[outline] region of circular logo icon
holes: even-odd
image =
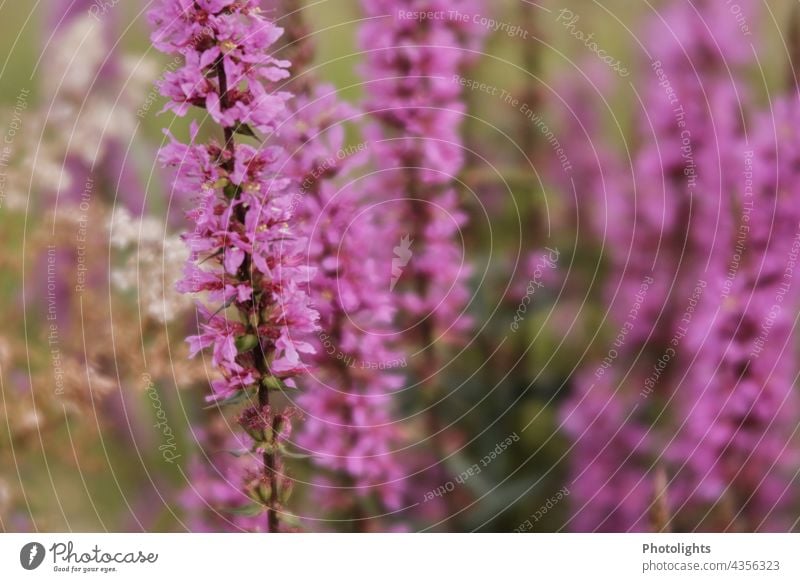
[[[20,552],[20,562],[23,568],[27,570],[33,570],[40,566],[45,557],[45,549],[43,545],[37,542],[30,542],[23,546]]]

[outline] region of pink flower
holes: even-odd
[[[226,127],[234,127],[238,124],[248,124],[265,133],[274,131],[290,95],[284,92],[270,91],[265,82],[271,83],[288,77],[288,62],[269,57],[268,49],[283,31],[261,17],[257,2],[189,2],[182,0],[160,0],[147,15],[154,30],[151,37],[155,47],[166,53],[179,53],[185,57],[185,64],[179,70],[166,74],[158,86],[163,95],[172,100],[165,106],[181,116],[185,115],[191,106],[205,107],[216,122]],[[205,74],[210,70],[215,71],[218,66],[224,70],[227,82],[226,105],[222,105],[223,97],[217,76]]]
[[[394,345],[392,297],[380,267],[387,258],[379,250],[391,248],[392,240],[368,211],[370,201],[377,199],[371,191],[349,181],[355,171],[365,160],[365,148],[346,146],[345,126],[358,113],[338,99],[334,87],[320,85],[292,103],[293,115],[281,131],[281,140],[286,146],[285,171],[301,189],[303,196],[297,199],[297,215],[307,237],[306,261],[319,267],[310,285],[311,298],[321,311],[321,330],[313,342],[315,351],[312,377],[303,380],[304,390],[298,400],[306,418],[296,442],[328,476],[314,479],[314,492],[320,509],[367,515],[372,528],[387,529],[379,515],[401,508],[410,495],[407,475],[414,471],[402,449],[405,441],[397,422],[393,419],[394,391],[402,386],[401,370],[385,369],[403,358]]]
[[[196,206],[186,214],[195,228],[184,236],[191,253],[179,291],[205,294],[213,309],[199,304],[200,332],[188,339],[192,356],[210,348],[212,363],[221,376],[212,382],[211,400],[226,399],[247,390],[250,397],[256,392],[260,409],[268,404],[270,390],[279,388],[307,370],[301,356],[315,352],[307,337],[317,329],[318,313],[312,308],[304,288],[315,271],[302,263],[303,238],[296,235],[291,206],[290,181],[282,176],[276,162],[282,156],[278,147],[258,148],[234,142],[233,136],[243,123],[268,134],[284,121],[289,93],[272,91],[268,84],[286,77],[288,63],[267,56],[269,47],[281,34],[281,30],[262,17],[257,2],[237,0],[160,0],[149,13],[155,46],[165,52],[183,54],[185,62],[181,68],[165,77],[159,88],[169,101],[166,107],[183,116],[191,106],[204,107],[222,128],[226,143],[197,144],[197,126],[192,124],[190,145],[183,145],[174,138],[159,154],[163,164],[176,168],[174,192],[194,201]],[[279,530],[278,511],[290,492],[289,481],[279,474],[283,437],[264,433],[264,440],[251,442],[251,452],[262,456],[262,465],[242,476],[245,496],[267,513],[267,531]]]
[[[458,195],[451,185],[465,162],[459,132],[465,106],[460,101],[461,87],[452,81],[474,57],[472,50],[479,44],[485,32],[468,16],[479,13],[480,4],[471,0],[379,1],[365,0],[362,4],[369,19],[363,23],[360,33],[361,45],[366,52],[366,64],[362,69],[368,88],[367,111],[380,122],[368,128],[367,137],[375,146],[374,158],[380,170],[371,187],[385,194],[385,199],[401,201],[388,207],[399,207],[395,217],[397,242],[407,235],[414,243],[414,253],[397,285],[406,322],[413,325],[429,317],[432,324],[431,336],[422,340],[425,345],[436,339],[459,336],[470,326],[470,319],[463,314],[471,296],[466,283],[471,273],[459,238],[467,217],[459,207]],[[420,23],[401,13],[434,11],[449,16]],[[468,18],[452,18],[456,12]]]

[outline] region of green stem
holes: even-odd
[[[276,447],[276,429],[274,419],[271,441],[263,454],[262,460],[266,477],[269,483],[270,498],[267,504],[267,518],[266,531],[270,533],[279,531],[279,519],[277,511],[278,499],[278,483],[276,466],[277,462],[275,451]],[[219,84],[221,109],[226,109],[230,106],[228,93],[227,80],[222,60],[220,58],[215,67]],[[262,379],[272,376],[266,358],[259,341],[253,350],[255,365]],[[224,127],[225,149],[230,153],[230,159],[225,162],[225,170],[233,171],[235,151],[235,133],[232,127]],[[247,322],[248,332],[258,337],[258,331],[261,321],[261,313],[254,293],[253,301],[254,321],[249,317],[244,318]],[[260,413],[270,404],[269,389],[262,380],[258,386],[258,400]],[[240,275],[253,281],[254,277],[251,258],[247,254],[242,265]],[[245,220],[245,211],[242,205],[238,205],[236,211],[237,220],[244,224]],[[236,187],[231,204],[237,203],[241,195],[241,188]]]

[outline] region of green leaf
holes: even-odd
[[[296,389],[289,386],[279,379],[273,376],[266,376],[262,381],[263,385],[268,389],[274,391],[290,391]]]
[[[259,137],[249,125],[245,123],[238,123],[234,130],[235,133],[238,134],[253,138],[260,141]]]
[[[231,508],[223,508],[224,512],[234,515],[251,516],[256,516],[261,514],[265,512],[267,508],[264,505],[253,503],[239,507]]]
[[[282,513],[280,518],[282,522],[286,523],[295,527],[302,528],[304,527],[300,519],[296,516],[292,514],[288,513]]]
[[[223,254],[223,250],[219,248],[219,250],[210,255],[207,256],[200,261],[199,260],[198,265],[202,265],[203,264],[207,261],[211,259],[219,256]]]
[[[250,389],[245,390],[241,390],[230,396],[224,399],[216,401],[205,408],[208,409],[238,404],[245,402],[250,402],[254,400],[256,396],[255,390]]]
[[[217,310],[217,311],[213,313],[211,317],[214,317],[229,307],[234,303],[234,298],[231,298],[222,305]]]

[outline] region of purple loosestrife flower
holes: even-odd
[[[260,16],[258,0],[210,0],[204,1],[181,0],[172,2],[165,1],[148,14],[155,31],[152,37],[153,45],[163,52],[172,54],[181,53],[185,58],[185,65],[176,71],[167,73],[159,86],[162,94],[170,100],[164,108],[184,116],[192,105],[206,108],[214,121],[225,127],[234,128],[239,124],[247,124],[265,133],[271,133],[282,119],[286,100],[291,96],[286,92],[270,92],[264,82],[279,81],[288,77],[288,62],[273,58],[265,52],[281,35],[282,30]],[[224,72],[227,86],[223,92],[219,79],[205,74],[218,67]],[[223,93],[226,102],[223,106]]]
[[[800,301],[800,283],[794,279],[800,243],[800,138],[794,129],[800,122],[800,105],[796,94],[773,102],[769,112],[754,119],[750,148],[742,162],[742,174],[747,178],[736,202],[742,221],[736,237],[744,236],[734,278],[715,281],[718,287],[731,292],[715,296],[715,305],[698,315],[699,322],[686,340],[693,357],[685,380],[677,389],[681,421],[670,454],[679,472],[672,505],[700,517],[717,503],[728,509],[727,514],[719,517],[714,529],[735,529],[735,522],[743,523],[748,531],[786,531],[792,526],[787,509],[798,499],[793,486],[800,457],[795,433],[800,405],[794,383],[798,373],[796,345],[795,317]],[[737,241],[727,241],[734,248]]]
[[[299,185],[302,196],[297,200],[297,215],[308,238],[307,262],[320,266],[311,286],[311,297],[320,310],[322,331],[318,334],[313,374],[302,383],[306,389],[297,402],[307,417],[298,437],[298,445],[311,455],[312,461],[331,475],[315,479],[321,508],[359,516],[355,528],[382,527],[366,513],[367,498],[380,503],[381,513],[399,509],[404,501],[406,468],[397,450],[402,444],[402,435],[392,417],[393,392],[402,386],[402,378],[395,370],[406,361],[392,345],[394,310],[390,291],[380,267],[385,257],[375,256],[375,249],[388,248],[389,240],[374,219],[360,182],[352,180],[352,171],[365,159],[365,145],[347,146],[345,139],[345,122],[357,113],[339,101],[332,86],[320,85],[292,103],[294,114],[280,135],[288,150],[284,170]]]
[[[391,232],[377,223],[381,199],[353,174],[366,158],[368,141],[354,145],[346,143],[345,126],[361,113],[338,100],[334,87],[318,83],[312,74],[305,72],[294,78],[292,86],[300,95],[292,104],[293,116],[282,132],[282,141],[288,150],[286,169],[300,187],[302,196],[296,200],[303,231],[309,238],[308,261],[321,267],[311,286],[311,297],[320,308],[322,329],[317,338],[313,378],[306,380],[299,402],[307,416],[297,440],[300,447],[309,451],[312,462],[325,472],[313,480],[321,516],[352,517],[355,530],[385,530],[392,527],[376,516],[396,511],[409,495],[404,477],[414,471],[400,452],[404,438],[392,416],[395,390],[403,385],[397,369],[407,364],[395,346],[394,309],[380,266],[387,263],[387,251],[392,245]],[[315,48],[299,10],[287,17],[284,54],[301,69],[313,59]],[[284,2],[276,2],[277,9],[289,12]]]
[[[180,501],[187,514],[187,524],[193,532],[221,532],[264,531],[263,518],[253,511],[251,492],[261,490],[263,495],[271,485],[265,475],[258,455],[253,453],[254,440],[247,432],[236,434],[222,416],[218,415],[207,427],[194,432],[204,452],[192,459],[188,467],[189,485],[182,493]],[[275,415],[281,430],[276,436],[282,446],[290,439],[292,408]],[[249,409],[245,412],[250,415],[240,419],[247,429],[252,431],[259,421],[253,421],[254,409]],[[284,491],[291,491],[292,481],[280,469],[279,488]],[[284,521],[282,528],[287,527]]]
[[[398,323],[411,331],[408,343],[425,350],[414,371],[419,378],[434,378],[440,366],[435,344],[440,341],[461,341],[472,323],[464,313],[471,297],[468,282],[471,273],[461,230],[468,220],[453,182],[465,164],[460,130],[465,112],[461,84],[455,79],[475,58],[486,31],[473,17],[483,6],[478,0],[362,0],[362,6],[367,18],[362,24],[358,38],[367,58],[362,73],[366,81],[365,112],[376,120],[364,130],[378,170],[367,186],[384,197],[387,219],[386,233],[392,233],[394,257],[387,265],[389,285],[399,310]],[[444,432],[431,406],[427,415],[428,431],[438,439],[440,448],[445,449]],[[427,473],[434,489],[443,477],[440,469]],[[423,508],[433,517],[442,507],[430,502]],[[431,404],[437,400],[436,386],[424,393]],[[414,14],[437,13],[444,18],[418,19]],[[424,464],[435,464],[426,451]]]
[[[470,295],[467,285],[470,269],[465,259],[459,233],[467,218],[460,206],[453,182],[465,162],[459,132],[464,111],[460,85],[452,79],[471,61],[485,31],[467,16],[477,13],[481,4],[468,0],[399,1],[366,1],[362,3],[367,16],[360,33],[362,48],[367,51],[364,71],[369,97],[365,108],[382,123],[368,127],[368,137],[374,144],[375,158],[381,170],[373,187],[385,193],[385,199],[403,201],[395,244],[401,246],[405,240],[412,257],[402,257],[403,271],[396,278],[402,309],[408,320],[424,322],[425,345],[437,337],[465,332],[470,321],[462,314]],[[429,11],[444,14],[447,18],[420,21],[412,17],[413,13]],[[467,18],[450,17],[457,11]]]
[[[267,510],[266,531],[277,531],[280,527],[278,515],[290,492],[280,458],[288,416],[270,407],[269,392],[292,385],[292,378],[306,370],[300,355],[314,352],[306,337],[317,329],[318,312],[311,308],[304,288],[313,273],[303,262],[304,240],[295,234],[290,180],[280,175],[277,165],[282,153],[278,147],[256,147],[234,142],[235,133],[252,134],[254,128],[269,135],[284,121],[289,93],[272,91],[271,83],[287,77],[287,62],[268,57],[266,52],[282,31],[263,18],[257,2],[250,0],[160,0],[149,13],[155,47],[165,52],[183,54],[185,65],[166,76],[158,86],[169,101],[166,107],[183,116],[191,105],[207,109],[213,120],[223,128],[225,142],[198,143],[195,126],[188,146],[174,139],[160,152],[163,163],[177,168],[174,189],[195,202],[195,207],[187,213],[195,229],[184,237],[191,252],[180,291],[205,294],[212,307],[199,304],[200,334],[189,338],[192,354],[209,348],[212,363],[221,375],[213,381],[211,400],[256,399],[239,416],[239,423],[252,440],[250,452],[263,460],[255,473],[244,476],[244,492],[253,501],[253,511]]]
[[[609,439],[607,434],[573,423],[569,417],[587,418],[597,406],[591,382],[579,381],[564,417],[569,435],[576,440],[572,473],[579,476],[591,471],[601,483],[611,483],[618,476],[640,475],[626,491],[614,486],[591,497],[573,496],[577,525],[582,529],[601,527],[621,531],[644,528],[644,513],[655,495],[654,471],[663,459],[663,446],[655,447],[657,428],[645,418],[649,407],[661,419],[667,418],[657,406],[661,396],[692,400],[682,392],[702,390],[702,383],[675,385],[669,362],[680,358],[679,352],[696,353],[688,345],[685,315],[688,305],[693,313],[712,310],[707,292],[697,295],[694,290],[722,280],[728,266],[734,231],[734,195],[741,183],[743,121],[749,100],[739,81],[753,57],[749,44],[742,42],[736,19],[719,2],[675,2],[647,25],[650,79],[644,91],[637,152],[633,156],[634,183],[629,194],[615,198],[618,219],[609,237],[611,275],[606,284],[612,326],[616,331],[609,367],[595,362],[587,367],[595,373],[594,382],[608,382],[610,376],[622,383],[615,391],[606,390],[612,406],[632,411],[634,404],[642,408],[626,422],[625,431],[646,434],[649,450],[631,446],[593,457],[597,442]],[[617,505],[612,509],[602,500],[616,493]],[[700,334],[708,328],[694,321],[687,325]],[[634,463],[647,452],[652,464]],[[667,488],[683,487],[673,479]],[[667,353],[667,365],[659,363]],[[683,448],[684,458],[692,452]]]
[[[635,188],[620,222],[627,243],[611,246],[618,251],[612,256],[619,287],[612,285],[614,297],[608,298],[623,318],[638,282],[646,275],[653,275],[654,285],[641,308],[640,321],[631,338],[635,342],[670,341],[696,281],[716,279],[726,270],[729,257],[729,235],[734,227],[731,194],[738,185],[739,174],[729,169],[741,166],[742,154],[741,144],[743,117],[750,100],[742,81],[754,59],[749,42],[743,42],[736,18],[721,3],[702,1],[691,3],[679,1],[671,4],[647,25],[648,50],[652,58],[639,127],[641,144],[634,158]],[[753,2],[742,2],[746,14]]]

